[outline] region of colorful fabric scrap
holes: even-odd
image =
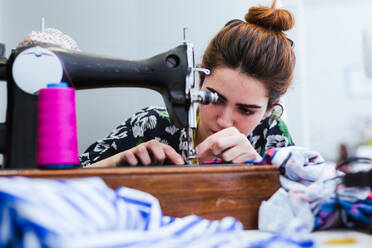
[[[265,231],[279,231],[287,226],[289,222],[298,219],[302,222],[303,227],[310,232],[314,230],[326,229],[334,227],[351,227],[358,226],[372,228],[372,202],[371,198],[372,194],[369,188],[347,188],[342,186],[342,177],[344,173],[336,170],[336,165],[333,163],[327,163],[317,152],[308,150],[302,147],[291,146],[293,147],[276,148],[266,152],[269,162],[280,169],[281,174],[280,178],[281,188],[267,201],[262,202],[259,212],[259,229]]]

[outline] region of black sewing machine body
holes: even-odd
[[[60,76],[60,81],[66,82],[77,90],[83,89],[117,87],[141,87],[156,90],[161,94],[171,118],[177,127],[184,128],[189,126],[189,118],[190,102],[188,98],[187,77],[193,77],[192,73],[194,64],[193,52],[190,52],[190,43],[184,43],[175,48],[145,60],[133,61],[99,56],[53,47],[45,47],[37,46],[21,47],[13,50],[8,60],[3,59],[0,68],[0,80],[7,80],[7,104],[6,123],[0,124],[0,152],[4,154],[4,162],[5,168],[36,168],[36,143],[38,90],[53,82],[38,82],[38,76],[43,81],[41,74],[50,73],[47,68],[43,67],[43,63],[48,63],[53,57],[56,64],[60,63]],[[35,70],[31,65],[39,63],[34,61],[40,61],[40,70]],[[36,88],[30,89],[28,85],[36,82]],[[43,55],[46,61],[42,61]]]

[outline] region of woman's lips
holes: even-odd
[[[218,132],[219,132],[219,130],[217,131],[211,130],[211,133],[214,134]]]

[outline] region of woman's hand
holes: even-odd
[[[98,162],[91,165],[88,167],[108,167],[126,165],[134,166],[139,165],[157,165],[166,163],[180,165],[184,164],[184,161],[181,155],[176,152],[171,146],[161,143],[156,140],[152,140],[140,144],[132,148],[114,155],[113,156]]]
[[[229,127],[218,132],[212,135],[207,138],[197,146],[198,152],[198,156],[201,161],[211,160],[212,159],[218,157],[225,161],[235,163],[242,163],[247,160],[258,160],[262,159],[261,157],[252,146],[247,137],[247,136],[239,132],[239,130],[234,127]]]

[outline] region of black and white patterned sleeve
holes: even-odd
[[[143,142],[147,141],[145,136],[146,130],[156,129],[157,127],[159,116],[155,110],[158,109],[155,107],[147,107],[136,113],[118,126],[106,137],[97,141],[88,147],[86,151],[80,155],[80,161],[82,166],[86,166],[104,159],[114,155],[118,153],[129,149]]]

